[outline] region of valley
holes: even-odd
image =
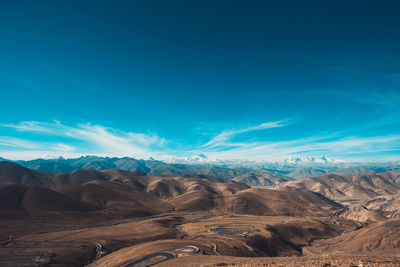
[[[296,266],[299,261],[306,266],[323,265],[348,266],[360,264],[386,266],[397,266],[400,261],[400,227],[399,208],[397,199],[400,193],[400,175],[396,172],[342,176],[335,174],[296,180],[289,180],[268,188],[252,187],[251,180],[248,184],[230,179],[201,175],[152,175],[115,169],[101,170],[80,170],[70,173],[47,173],[35,171],[10,162],[0,162],[0,240],[0,266],[148,266],[156,264],[160,266],[273,266],[277,265]]]

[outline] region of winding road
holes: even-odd
[[[187,245],[189,246],[185,246],[176,248],[166,251],[162,251],[154,253],[149,254],[136,259],[131,260],[119,266],[120,267],[133,267],[139,264],[144,267],[151,266],[167,260],[170,259],[178,257],[176,253],[183,253],[181,252],[190,253],[195,253],[199,252],[199,248],[195,246],[191,245]],[[143,262],[147,261],[147,263]]]
[[[94,245],[96,248],[96,254],[93,261],[97,260],[101,257],[101,253],[102,247],[100,243],[94,242],[56,242],[58,241],[50,242],[30,241],[24,240],[14,240],[3,244],[0,248],[10,250],[5,253],[5,255],[16,255],[17,257],[13,259],[0,259],[0,266],[11,266],[15,265],[22,266],[40,266],[44,262],[51,259],[50,258],[54,253],[50,251],[20,251],[26,249],[42,248],[61,247],[71,247],[82,248],[88,245]],[[2,252],[0,249],[0,254]]]
[[[0,247],[11,250],[6,252],[6,254],[18,256],[16,258],[4,259],[0,259],[0,266],[41,266],[44,262],[48,262],[54,253],[46,249],[42,251],[34,250],[36,251],[22,251],[26,249],[61,247],[82,247],[89,245],[94,245],[96,248],[96,254],[93,260],[97,260],[101,257],[102,245],[96,242],[46,242],[14,240],[16,241],[11,241]],[[142,267],[151,266],[170,259],[177,257],[179,253],[188,253],[192,254],[197,253],[200,251],[198,247],[190,245],[180,247],[149,254],[135,259],[130,260],[118,267],[127,267],[140,266]]]

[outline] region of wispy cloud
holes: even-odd
[[[257,160],[281,160],[294,155],[310,156],[327,155],[340,158],[353,157],[358,155],[361,157],[378,152],[393,151],[400,150],[400,135],[393,134],[374,136],[356,136],[354,134],[366,129],[375,129],[387,125],[392,125],[396,120],[390,119],[372,123],[352,129],[348,129],[341,131],[288,140],[276,141],[257,141],[251,140],[236,142],[232,140],[234,136],[253,131],[272,128],[288,126],[293,120],[284,120],[266,123],[251,127],[234,130],[226,130],[217,135],[199,149],[192,152],[208,154],[211,158],[230,159],[244,159],[242,158]]]
[[[245,128],[232,130],[228,130],[224,131],[217,135],[211,140],[202,146],[203,148],[207,148],[208,149],[213,148],[224,145],[229,145],[228,141],[232,139],[233,137],[244,133],[249,132],[268,129],[272,128],[283,127],[287,125],[288,120],[281,120],[279,121],[269,122],[263,123],[258,125]]]
[[[114,156],[126,156],[144,158],[151,156],[162,159],[171,156],[191,156],[195,154],[203,153],[212,158],[229,159],[269,160],[273,161],[284,159],[294,155],[305,156],[311,156],[326,155],[332,157],[346,158],[357,157],[362,158],[367,155],[372,155],[379,152],[392,151],[400,151],[400,134],[369,136],[357,136],[359,129],[353,131],[349,130],[293,139],[277,141],[268,141],[263,131],[263,139],[253,137],[260,136],[260,131],[287,126],[293,124],[293,119],[287,119],[271,122],[267,122],[252,126],[225,130],[216,135],[203,145],[177,151],[173,147],[169,147],[170,142],[166,142],[164,138],[152,133],[144,133],[126,132],[103,126],[88,123],[74,126],[66,125],[58,121],[50,122],[23,122],[16,124],[4,124],[0,126],[13,129],[20,134],[24,132],[42,137],[35,139],[26,139],[7,136],[0,137],[0,156],[12,158],[31,158],[47,156],[53,156],[75,157],[83,155]],[[240,142],[236,141],[237,136],[241,137]],[[52,143],[47,140],[57,140]]]
[[[85,124],[80,124],[76,126],[67,126],[58,121],[50,122],[43,122],[32,121],[28,122],[22,122],[18,124],[3,124],[2,127],[12,128],[18,131],[33,133],[44,135],[58,136],[84,142],[86,146],[80,149],[86,153],[119,156],[124,156],[147,157],[158,152],[151,149],[153,146],[159,148],[163,145],[165,140],[152,133],[137,133],[120,131],[99,125]],[[45,148],[48,152],[69,151],[74,151],[77,149],[67,144],[57,143],[52,146],[38,142],[23,142],[23,140],[14,140],[15,145],[27,149],[41,149]],[[9,139],[6,143],[12,144],[13,139]]]
[[[388,151],[400,150],[400,135],[379,136],[371,137],[336,137],[335,140],[331,140],[333,135],[323,135],[314,137],[297,139],[293,140],[276,142],[244,142],[239,145],[232,148],[230,144],[226,144],[218,150],[209,150],[204,152],[213,157],[228,159],[243,158],[257,160],[281,160],[293,155],[320,155],[327,154],[334,157],[345,157],[357,154],[364,156],[369,153]]]
[[[24,139],[6,136],[0,136],[0,146],[3,146],[16,148],[35,149],[40,147],[37,143],[29,141]]]
[[[11,159],[30,159],[34,158],[50,156],[54,157],[65,156],[79,156],[82,154],[75,153],[76,147],[66,144],[58,142],[53,143],[49,142],[35,142],[25,139],[6,136],[0,136],[0,150],[1,156]]]

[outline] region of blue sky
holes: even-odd
[[[281,160],[290,156],[325,156],[349,160],[385,160],[400,159],[400,2],[395,1],[99,1],[3,1],[0,11],[0,81],[1,98],[0,113],[0,158],[35,158],[43,155],[73,157],[83,155],[127,156],[164,158],[169,156],[186,157],[202,153],[210,157],[228,159]]]

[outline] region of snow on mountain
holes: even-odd
[[[234,167],[250,167],[271,166],[300,166],[307,165],[305,166],[322,165],[332,165],[344,163],[345,161],[342,160],[329,158],[325,156],[315,157],[301,157],[293,156],[289,158],[282,161],[270,162],[272,161],[255,161],[243,159],[225,159],[211,158],[204,154],[198,154],[188,157],[170,157],[172,156],[158,158],[163,162],[173,164],[206,164],[219,166]]]
[[[303,165],[316,164],[332,164],[344,162],[343,160],[332,159],[325,156],[315,157],[306,157],[302,158],[293,156],[288,159],[284,160],[284,163],[287,164]]]

